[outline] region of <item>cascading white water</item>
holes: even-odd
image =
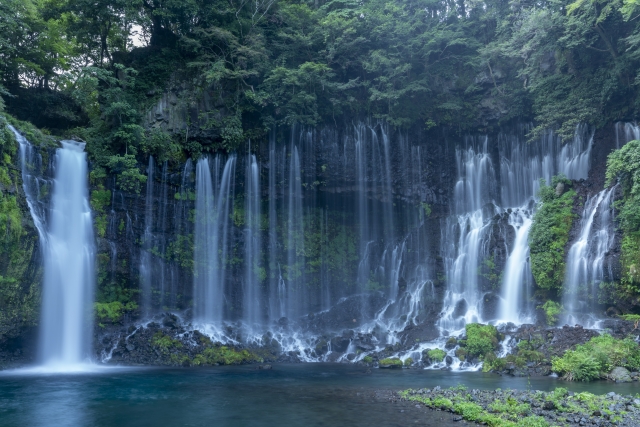
[[[287,221],[287,269],[286,274],[287,278],[286,313],[288,318],[295,319],[304,314],[304,309],[307,297],[306,287],[304,281],[304,232],[304,226],[302,192],[302,181],[300,167],[300,160],[297,146],[293,145],[291,151],[289,174],[289,185],[287,210],[288,214]]]
[[[84,145],[73,141],[61,141],[62,147],[56,151],[55,173],[44,255],[44,275],[41,324],[40,358],[43,364],[54,369],[67,370],[75,369],[89,358],[91,348],[92,306],[95,278],[94,262],[95,258],[95,247],[91,212],[88,201],[87,176],[87,162]]]
[[[268,206],[269,212],[269,253],[268,257],[269,285],[269,319],[276,320],[286,316],[284,291],[280,288],[285,284],[279,271],[278,256],[278,240],[277,229],[278,225],[277,204],[277,186],[278,166],[279,162],[276,147],[276,138],[275,133],[273,130],[269,136],[268,191],[269,202]]]
[[[441,330],[451,332],[459,330],[467,323],[482,321],[480,304],[482,300],[478,286],[478,263],[484,256],[483,240],[487,225],[487,219],[496,212],[492,194],[496,184],[494,168],[487,147],[487,137],[477,143],[469,138],[466,149],[456,149],[456,157],[458,176],[454,191],[455,216],[450,216],[445,222],[442,238],[447,279],[447,288],[441,317],[438,323]]]
[[[516,323],[514,324],[522,323],[525,316],[522,310],[530,296],[529,293],[531,289],[531,279],[530,266],[528,260],[529,254],[528,235],[532,222],[529,212],[523,209],[513,210],[509,217],[509,223],[516,231],[516,237],[513,245],[513,249],[510,254],[503,272],[502,289],[502,299],[499,309],[498,318],[502,321]]]
[[[558,160],[558,169],[559,173],[563,174],[570,179],[578,180],[587,178],[590,167],[591,150],[593,143],[594,130],[590,130],[587,125],[582,124],[577,126],[573,140],[563,145]]]
[[[151,254],[153,234],[152,236],[153,218],[154,212],[153,205],[154,170],[155,166],[153,156],[149,156],[147,175],[145,207],[145,215],[144,230],[139,268],[140,274],[141,304],[141,310],[144,317],[148,317],[151,315],[152,295],[152,267]]]
[[[637,123],[631,123],[617,122],[614,126],[615,133],[616,137],[616,148],[620,148],[628,142],[632,140],[640,140],[640,126],[637,125]]]
[[[260,273],[263,269],[260,256],[261,248],[261,231],[260,200],[261,200],[258,163],[255,155],[249,155],[247,161],[245,180],[245,227],[244,231],[245,253],[244,265],[245,271],[243,294],[243,319],[248,326],[252,328],[262,323],[263,318],[261,307],[261,282]]]
[[[615,187],[603,190],[593,197],[588,198],[585,204],[581,221],[579,238],[570,248],[567,258],[567,267],[564,288],[563,306],[565,310],[564,321],[569,324],[580,323],[587,326],[598,317],[592,312],[596,302],[585,297],[594,297],[597,293],[598,286],[603,279],[604,275],[603,269],[605,256],[613,244],[612,221],[612,204]],[[599,219],[599,225],[594,232],[593,226]]]
[[[225,269],[222,262],[227,258],[229,226],[229,219],[233,202],[233,185],[236,157],[231,155],[226,163],[219,184],[214,188],[211,171],[208,158],[204,157],[199,160],[196,166],[196,198],[194,243],[194,262],[195,266],[194,281],[194,317],[198,323],[211,324],[218,328],[224,316],[225,280]],[[217,157],[214,172],[217,184],[221,159]],[[217,189],[217,199],[213,194]]]

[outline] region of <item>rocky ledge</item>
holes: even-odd
[[[470,421],[495,427],[549,427],[560,426],[635,427],[640,426],[640,400],[631,396],[623,396],[613,392],[599,396],[586,392],[574,393],[562,388],[558,388],[551,392],[506,390],[469,390],[460,386],[454,388],[444,389],[437,387],[430,389],[406,390],[399,393],[399,397],[405,401],[436,410],[452,413],[454,421]]]

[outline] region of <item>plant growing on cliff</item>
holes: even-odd
[[[640,141],[634,140],[610,154],[608,158],[606,175],[607,185],[612,185],[616,180],[621,184],[624,198],[617,203],[618,212],[618,223],[623,235],[621,245],[621,261],[623,274],[622,281],[627,293],[638,293],[640,289]]]
[[[544,312],[548,326],[553,326],[558,322],[558,317],[564,308],[558,303],[552,300],[548,300],[543,304],[537,307],[545,311]]]
[[[114,301],[108,303],[96,302],[94,306],[97,319],[101,322],[108,321],[112,323],[120,322],[125,312],[130,312],[137,309],[137,304],[133,302],[129,302],[125,304],[119,301]]]
[[[531,268],[536,283],[541,289],[557,291],[561,289],[565,273],[565,251],[575,215],[572,212],[576,192],[572,189],[565,190],[572,182],[563,176],[557,176],[552,179],[551,185],[546,185],[545,179],[541,179],[541,187],[538,194],[540,201],[538,209],[534,216],[529,236]]]

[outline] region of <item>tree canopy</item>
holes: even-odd
[[[100,140],[95,153],[106,167],[110,156],[136,155],[138,150],[154,150],[154,136],[140,126],[143,114],[159,96],[172,79],[182,79],[194,89],[214,94],[217,112],[208,120],[220,140],[215,149],[232,149],[247,138],[263,135],[274,124],[307,124],[335,123],[345,117],[375,117],[397,126],[445,126],[466,131],[498,126],[515,120],[534,121],[534,133],[553,127],[563,136],[570,136],[579,121],[598,125],[637,116],[639,106],[640,56],[640,6],[639,0],[407,0],[45,0],[4,0],[0,5],[0,92],[8,103],[17,102],[25,89],[45,91],[72,101],[88,119],[83,136]]]

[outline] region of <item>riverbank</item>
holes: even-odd
[[[612,392],[602,395],[596,395],[589,392],[573,392],[561,387],[549,392],[534,390],[488,390],[468,389],[462,386],[447,388],[437,386],[431,389],[426,388],[414,390],[410,389],[398,393],[400,400],[415,403],[416,407],[424,407],[439,411],[451,413],[454,421],[470,421],[495,427],[544,427],[561,426],[636,427],[640,425],[640,399],[630,395],[623,395]]]

